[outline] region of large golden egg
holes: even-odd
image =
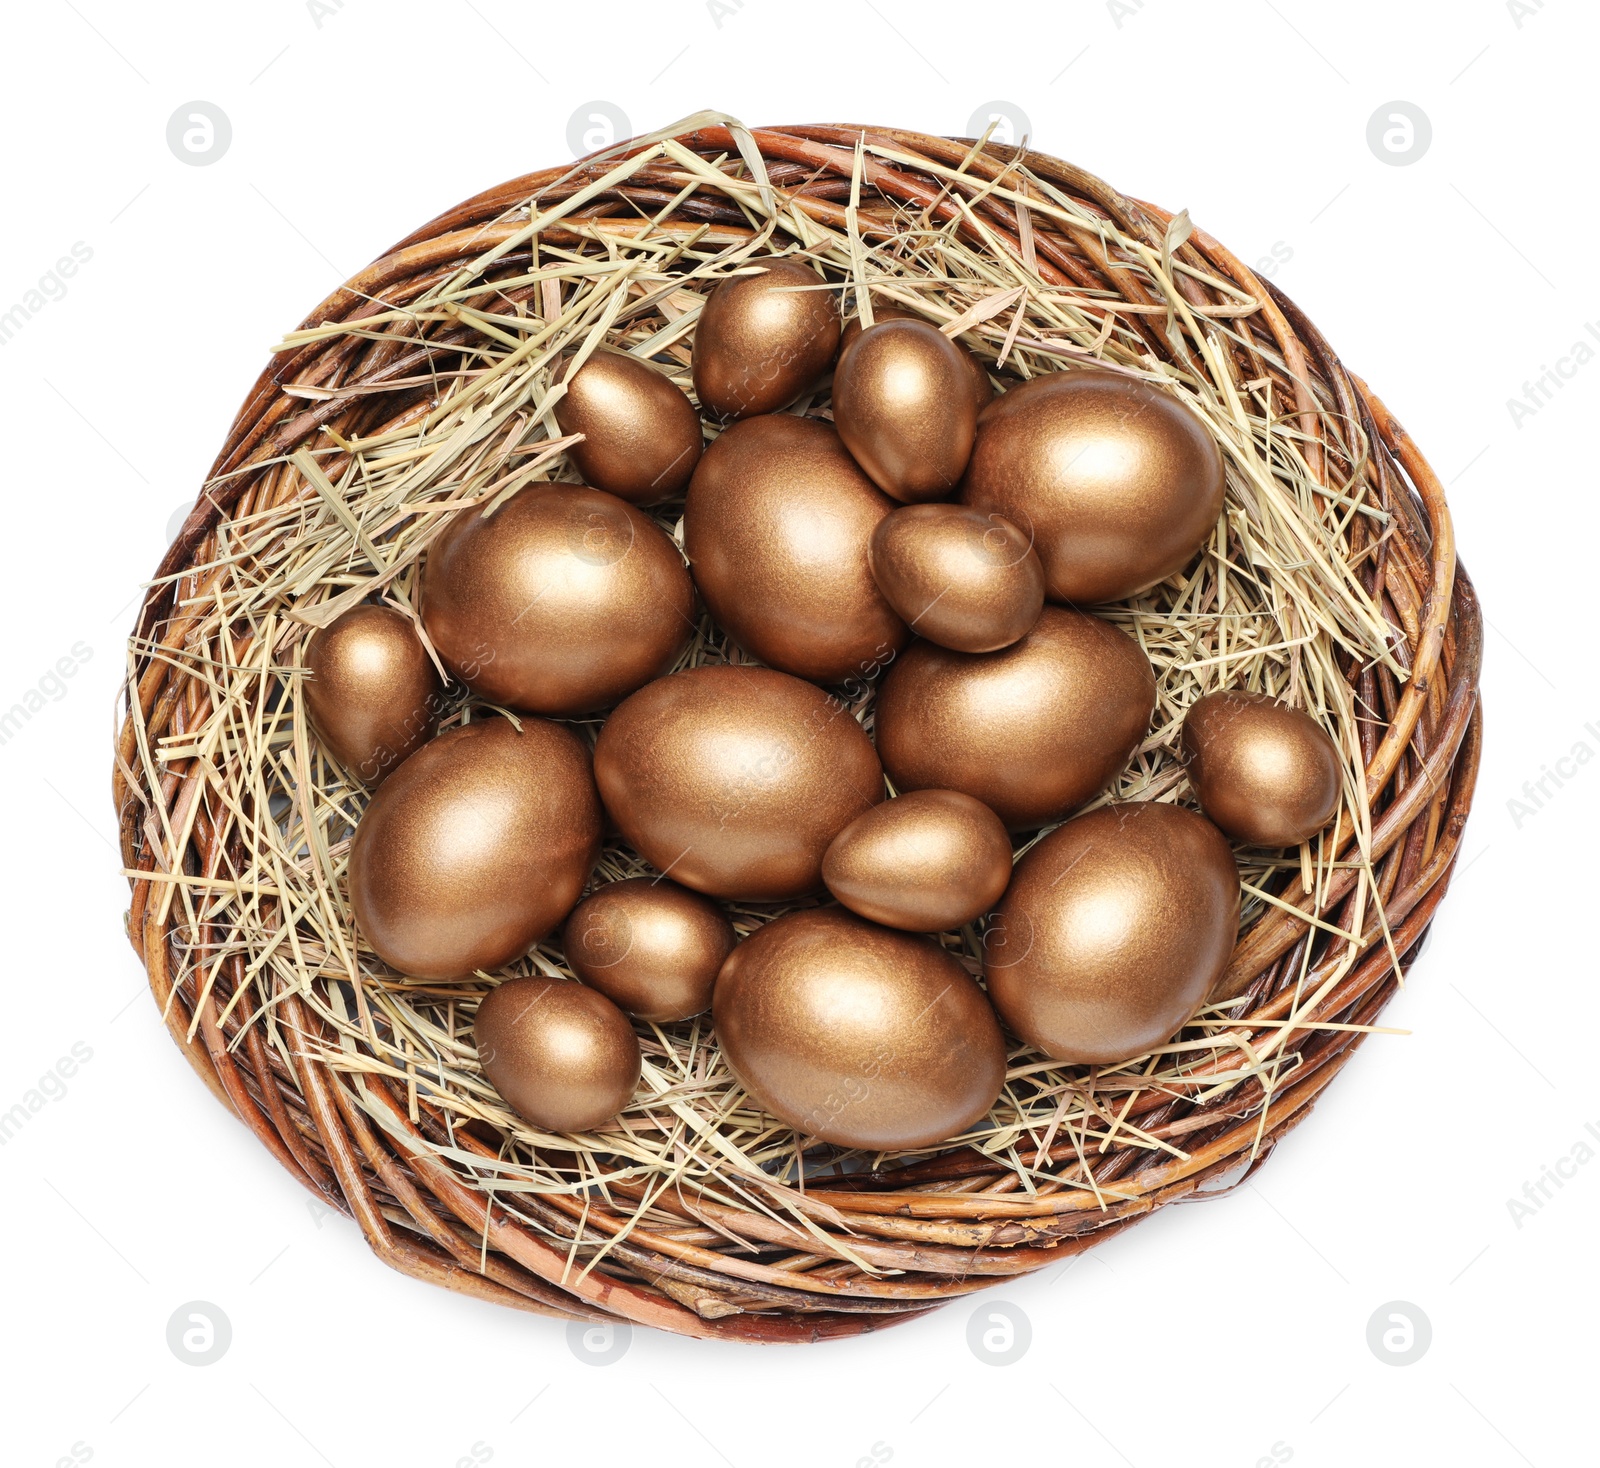
[[[524,719],[521,733],[505,718],[490,717],[440,735],[406,761],[378,789],[359,822],[349,857],[349,895],[359,929],[378,956],[402,974],[425,979],[455,979],[508,964],[549,933],[576,903],[599,852],[602,815],[585,746],[569,729],[540,719]]]
[[[306,649],[301,694],[310,721],[322,743],[359,781],[376,784],[434,733],[442,704],[443,686],[409,619],[391,608],[367,604],[352,608],[312,635]]]
[[[996,651],[1017,641],[1037,623],[1044,601],[1044,568],[1026,535],[1005,518],[953,503],[907,505],[886,516],[874,531],[868,552],[875,581],[892,607],[918,635],[947,648],[970,653]]]
[[[733,950],[717,981],[713,1009],[716,1034],[730,1066],[758,1105],[802,1134],[843,1146],[879,1150],[927,1147],[965,1131],[988,1114],[1005,1080],[1005,1048],[993,1012],[978,985],[955,958],[929,939],[872,925],[837,908],[796,911],[766,924]]]
[[[553,410],[562,434],[583,433],[586,439],[568,451],[586,483],[637,505],[650,505],[680,493],[688,482],[703,450],[700,416],[686,395],[662,372],[628,353],[604,350],[595,352],[577,372],[565,378],[567,391]]]
[[[1183,724],[1183,749],[1191,783],[1203,809],[1213,822],[1234,839],[1257,845],[1279,847],[1300,844],[1324,828],[1338,811],[1342,775],[1337,748],[1326,732],[1309,716],[1267,696],[1242,690],[1224,690],[1202,697],[1189,709]]]
[[[684,1020],[709,1009],[716,976],[736,940],[731,922],[713,902],[668,880],[639,877],[603,885],[580,902],[566,922],[563,945],[568,962],[577,976],[638,1019],[660,1024]]]
[[[1107,786],[1145,735],[1155,703],[1155,675],[1140,645],[1108,622],[1074,610],[1047,605],[1032,631],[1012,646],[990,654],[961,654],[918,639],[892,667],[879,692],[875,715],[877,750],[897,790],[929,788],[961,790],[989,806],[1011,830],[1028,830],[1057,820]]]
[[[630,1101],[642,1073],[640,1043],[622,1012],[605,996],[576,982],[545,977],[517,977],[500,984],[481,1000],[474,1022],[474,1037],[484,1074],[505,1102],[523,1119],[544,1130],[565,1133],[592,1131],[614,1118]]]
[[[1104,806],[1049,833],[1022,857],[985,940],[985,975],[991,999],[1010,1030],[1054,1059],[1076,1064],[1120,1064],[1164,1043],[1189,1020],[1227,965],[1235,941],[1240,904],[1239,878],[1230,848],[1221,833],[1202,816],[1170,804],[1142,803]]]
[[[1044,566],[1050,598],[1092,604],[1126,598],[1182,570],[1213,530],[1222,511],[1224,476],[1220,449],[1202,421],[1173,396],[1136,379],[1101,369],[1069,369],[1045,375],[1002,395],[981,414],[961,498],[974,508],[1000,513],[1032,535]]]
[[[858,915],[886,926],[913,931],[932,932],[957,928],[989,911],[1004,892],[1012,873],[1012,846],[1003,824],[987,806],[955,790],[915,790],[879,804],[858,817],[835,838],[824,855],[822,875],[831,894]]]
[[[489,518],[468,510],[430,550],[422,575],[422,623],[447,667],[484,700],[516,709],[572,717],[609,706],[671,667],[694,634],[694,587],[676,546],[647,515],[614,496],[582,485],[537,484],[517,493]]]
[[[761,272],[723,280],[709,295],[696,324],[692,358],[692,379],[700,405],[708,416],[725,420],[775,412],[789,405],[828,370],[838,347],[842,327],[836,293],[824,287],[821,276],[803,261],[790,259],[762,262]]]
[[[825,684],[873,674],[909,639],[908,631],[875,584],[868,561],[872,533],[894,506],[851,460],[834,429],[823,422],[776,414],[736,423],[709,446],[691,482],[685,506],[683,538],[695,581],[714,618],[741,646],[772,667]]]
[[[882,768],[870,740],[845,706],[810,683],[769,669],[707,664],[654,682],[620,705],[603,726],[595,752],[595,772],[603,802],[626,840],[663,873],[698,891],[724,898],[779,901],[820,887],[822,858],[829,843],[855,816],[884,798]]]
[[[994,395],[994,389],[984,363],[968,349],[956,344],[964,362],[975,412],[980,413]],[[874,299],[873,308],[875,324],[891,320],[927,320],[914,312],[896,305]],[[854,316],[845,323],[840,340],[839,355],[841,362],[845,353],[864,328],[860,316]]]
[[[832,409],[837,432],[850,454],[878,487],[897,501],[912,503],[943,498],[955,492],[971,452],[977,416],[971,390],[969,358],[929,322],[890,318],[860,333],[840,358],[833,380]]]

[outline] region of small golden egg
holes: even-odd
[[[1203,809],[1213,822],[1234,839],[1255,845],[1277,847],[1297,845],[1324,829],[1338,811],[1342,780],[1338,750],[1325,730],[1306,714],[1263,694],[1225,689],[1199,699],[1189,710],[1183,724],[1183,749],[1190,781]]]
[[[630,1102],[642,1072],[640,1045],[625,1016],[606,996],[577,982],[541,977],[517,977],[501,983],[481,1000],[472,1029],[484,1074],[510,1108],[532,1125],[550,1132],[575,1133],[595,1130],[614,1118]]]
[[[375,785],[435,733],[443,700],[443,685],[409,618],[388,607],[366,604],[351,609],[311,636],[305,651],[306,675],[300,686],[306,712],[321,742],[357,779]]]
[[[695,582],[714,618],[739,645],[772,667],[824,684],[869,677],[904,646],[910,634],[874,582],[869,563],[869,541],[894,504],[865,477],[828,423],[775,413],[734,424],[708,448],[692,480],[685,505],[683,540]]]
[[[692,380],[702,410],[712,418],[726,420],[776,412],[789,405],[824,374],[834,360],[842,328],[837,297],[812,267],[796,258],[762,262],[759,273],[728,278],[711,291],[696,324],[692,356]]]
[[[773,902],[818,889],[823,855],[830,842],[852,819],[884,797],[882,769],[871,741],[845,705],[811,683],[768,669],[735,665],[703,665],[654,681],[618,707],[602,727],[595,753],[595,773],[604,804],[625,839],[664,874],[699,892],[723,898]]]
[[[985,976],[991,999],[1010,1031],[1054,1059],[1077,1064],[1117,1065],[1166,1042],[1191,1018],[1229,962],[1237,932],[1241,888],[1232,852],[1222,834],[1203,816],[1173,805],[1149,802],[1106,806],[1068,822],[1045,836],[1018,861],[1012,882],[985,937]]]
[[[651,505],[679,494],[688,483],[702,452],[701,418],[690,400],[663,372],[625,352],[599,350],[577,372],[565,377],[566,391],[553,410],[562,434],[583,433],[586,439],[568,451],[586,483],[636,505]]]
[[[911,503],[940,499],[955,492],[971,452],[977,417],[971,395],[970,369],[964,352],[928,322],[890,318],[860,333],[840,358],[832,385],[833,420],[845,447],[878,488],[900,502]]]
[[[422,574],[421,614],[424,626],[447,667],[485,701],[519,710],[569,717],[605,708],[671,667],[695,633],[694,586],[675,544],[646,514],[614,496],[585,486],[541,483],[522,489],[486,519],[477,511],[464,511],[429,551]]]
[[[984,804],[955,790],[915,790],[879,804],[858,817],[834,839],[823,858],[823,878],[832,895],[858,915],[892,928],[925,932],[956,929],[989,911],[1004,893],[1012,872],[1012,844],[1000,819]]]
[[[891,606],[918,635],[947,648],[972,653],[996,651],[1014,643],[1034,627],[1044,603],[1044,568],[1025,534],[1005,518],[953,503],[906,505],[880,520],[869,545],[869,561],[876,583]]]
[[[736,940],[732,925],[715,903],[669,880],[638,877],[603,885],[580,902],[566,922],[563,945],[568,962],[580,979],[601,992],[633,1017],[659,1025],[687,1019],[709,1009],[716,976]]]
[[[994,389],[984,363],[967,348],[956,343],[966,366],[975,412],[981,413],[994,396]],[[914,312],[899,306],[874,299],[873,308],[875,324],[890,320],[927,320]],[[845,323],[840,341],[839,356],[841,360],[851,344],[864,328],[860,315],[851,318]]]
[[[1099,793],[1113,780],[1147,732],[1157,693],[1154,672],[1140,645],[1109,622],[1074,610],[1046,605],[1035,627],[1019,641],[995,653],[956,653],[919,638],[890,669],[880,689],[875,711],[876,748],[897,790],[946,789],[962,791],[989,806],[1011,830],[1028,830],[1050,823]]]
[[[965,504],[1007,517],[1031,536],[1043,563],[1049,598],[1072,603],[1099,603],[1127,598],[1182,570],[1213,531],[1223,508],[1224,472],[1220,449],[1205,424],[1173,395],[1137,379],[1108,370],[1075,368],[1049,373],[1001,395],[981,415],[961,494]]]
[[[1005,1079],[1005,1048],[995,1016],[978,985],[952,955],[927,938],[879,927],[834,907],[793,912],[764,925],[733,950],[716,982],[713,1011],[715,1028],[725,1059],[759,1106],[802,1134],[841,1146],[880,1150],[933,1146],[976,1125],[993,1106]]]
[[[349,856],[349,895],[358,927],[379,958],[404,975],[426,979],[457,979],[512,962],[549,933],[576,903],[600,850],[601,814],[587,748],[568,728],[544,720],[525,718],[520,732],[505,718],[490,717],[441,734],[404,762],[376,791],[359,822]]]

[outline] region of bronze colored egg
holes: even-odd
[[[692,379],[701,408],[711,418],[726,420],[776,412],[789,405],[824,374],[834,359],[842,331],[836,293],[822,287],[822,277],[802,260],[785,259],[765,262],[760,274],[734,277],[719,284],[708,297],[696,325],[692,356]]]
[[[833,427],[818,421],[777,414],[735,423],[708,448],[692,480],[685,505],[683,540],[696,583],[712,615],[740,645],[770,666],[823,684],[872,675],[906,643],[910,635],[872,579],[868,547],[874,530],[894,506],[850,459]]]
[[[709,1009],[716,976],[736,940],[732,924],[715,904],[669,880],[638,877],[604,885],[583,900],[567,920],[563,938],[567,959],[577,976],[638,1019],[661,1024],[687,1019]]]
[[[1227,965],[1236,939],[1241,887],[1231,850],[1221,833],[1201,815],[1169,804],[1139,803],[1104,806],[1049,833],[1019,860],[1010,887],[985,937],[985,975],[991,999],[1009,1029],[1049,1057],[1077,1064],[1116,1065],[1164,1043],[1189,1020]]]
[[[1182,570],[1213,530],[1223,507],[1223,463],[1218,445],[1200,419],[1170,394],[1130,377],[1100,369],[1069,369],[1042,376],[1001,396],[981,415],[961,497],[967,505],[1006,516],[1032,535],[1044,565],[1049,597],[1087,604],[1129,597]]]
[[[832,407],[836,428],[847,450],[877,486],[897,501],[913,503],[941,498],[955,492],[971,452],[977,416],[971,394],[970,369],[962,351],[927,321],[891,318],[860,333],[840,359],[833,380]]]
[[[1145,735],[1155,704],[1155,675],[1140,645],[1108,622],[1074,610],[1047,605],[1032,631],[1008,649],[977,655],[955,652],[918,639],[890,670],[876,702],[875,723],[878,752],[897,790],[930,788],[962,790],[990,807],[1011,830],[1033,829],[1058,819],[1107,787]]]
[[[831,907],[790,913],[763,926],[733,950],[716,982],[713,1011],[716,1034],[730,1066],[758,1105],[800,1133],[842,1146],[881,1150],[927,1147],[965,1131],[985,1116],[997,1098],[1005,1078],[1005,1047],[995,1016],[978,985],[952,955],[927,938],[888,930]]]
[[[595,776],[606,807],[626,840],[663,873],[693,889],[717,897],[762,901],[792,898],[821,886],[821,861],[828,844],[855,816],[884,798],[881,766],[871,742],[845,705],[811,684],[770,669],[706,664],[656,681],[623,702],[602,727],[595,753]]]
[[[989,911],[1004,892],[1012,873],[1012,847],[1000,818],[980,802],[955,790],[915,790],[882,803],[862,814],[834,839],[823,858],[822,876],[833,897],[864,918],[894,928],[925,932],[955,929]]]
[[[425,979],[456,979],[511,962],[548,934],[576,903],[600,850],[601,812],[585,745],[569,730],[546,720],[524,719],[521,733],[506,719],[493,717],[446,732],[423,747],[380,786],[361,818],[349,854],[349,894],[358,928],[381,959],[402,974]]]
[[[500,984],[481,1000],[474,1022],[474,1037],[485,1076],[512,1110],[535,1126],[551,1132],[572,1133],[596,1130],[615,1117],[630,1101],[641,1075],[641,1047],[625,1016],[607,997],[576,982],[542,977],[517,977]]]
[[[1015,642],[1035,626],[1044,603],[1043,566],[1025,534],[1008,520],[961,505],[934,503],[904,506],[881,520],[869,544],[869,562],[877,584],[892,607],[918,635],[953,650],[974,653],[996,651]]]
[[[966,367],[975,411],[981,413],[994,396],[994,389],[985,366],[980,359],[967,348],[955,343]],[[875,299],[873,306],[875,324],[891,320],[926,320],[913,312]],[[863,329],[861,317],[855,316],[845,323],[840,341],[839,356],[841,362],[845,353]]]
[[[700,416],[686,395],[658,370],[628,353],[603,350],[595,352],[578,372],[564,379],[568,390],[553,410],[562,434],[583,433],[586,439],[568,452],[587,483],[636,505],[651,505],[680,493],[688,482],[703,450]]]
[[[694,585],[674,544],[648,516],[610,494],[579,485],[537,484],[517,493],[488,518],[467,511],[430,550],[422,575],[422,623],[447,667],[484,700],[514,709],[572,717],[609,706],[671,667],[694,634]]]
[[[1206,815],[1233,839],[1261,846],[1282,847],[1300,844],[1324,828],[1338,811],[1342,780],[1338,751],[1329,735],[1309,716],[1263,694],[1226,689],[1201,698],[1188,710],[1183,727],[1183,749],[1191,784]]]
[[[376,784],[435,732],[442,703],[443,684],[408,618],[388,607],[366,604],[351,609],[311,636],[305,652],[306,677],[301,682],[301,694],[308,717],[322,743],[359,781]]]

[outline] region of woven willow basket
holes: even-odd
[[[354,1217],[377,1255],[404,1274],[566,1320],[629,1320],[695,1336],[790,1343],[858,1334],[1071,1256],[1169,1203],[1223,1192],[1261,1162],[1353,1055],[1418,951],[1452,874],[1479,764],[1481,622],[1438,479],[1398,423],[1289,300],[1200,230],[1045,154],[889,129],[818,126],[753,130],[705,113],[671,130],[483,192],[407,238],[325,301],[274,356],[237,415],[208,482],[146,595],[133,637],[113,786],[132,891],[128,930],[170,1031],[207,1086],[316,1197]],[[1347,755],[1346,801],[1335,828],[1300,852],[1240,855],[1248,900],[1223,996],[1163,1052],[1108,1071],[1066,1068],[1019,1047],[997,1112],[975,1133],[916,1156],[835,1155],[759,1115],[725,1071],[706,1020],[641,1032],[647,1079],[615,1130],[593,1137],[539,1137],[508,1112],[477,1071],[470,1018],[489,981],[430,987],[391,973],[359,942],[343,892],[343,858],[365,795],[316,747],[294,698],[302,649],[312,628],[375,593],[408,610],[417,561],[452,509],[495,502],[532,478],[570,478],[548,402],[556,353],[608,342],[656,359],[687,386],[689,332],[704,292],[727,272],[773,252],[803,252],[855,308],[871,292],[922,311],[1008,381],[1093,358],[1168,386],[1213,424],[1228,456],[1228,515],[1192,575],[1105,613],[1144,642],[1161,680],[1155,727],[1113,793],[1122,799],[1189,799],[1174,750],[1183,708],[1205,688],[1239,680],[1289,697],[1321,718]],[[740,658],[706,624],[685,661]],[[555,939],[508,972],[566,973]],[[647,869],[611,842],[597,879]],[[979,971],[981,933],[941,939]],[[840,695],[870,729],[871,680]],[[772,911],[735,906],[741,932]],[[826,415],[825,389],[795,409]]]

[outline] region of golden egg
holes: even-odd
[[[567,921],[564,932],[566,959],[578,977],[638,1019],[661,1024],[687,1019],[709,1009],[717,973],[736,941],[732,923],[712,901],[668,880],[638,877],[604,885],[580,902]]]
[[[662,372],[628,353],[604,350],[595,352],[577,372],[564,378],[567,391],[553,410],[562,434],[584,433],[586,439],[568,451],[586,483],[636,505],[650,505],[679,494],[688,482],[703,450],[700,416],[686,395]]]
[[[735,423],[708,448],[692,480],[685,505],[683,537],[695,582],[714,618],[742,647],[772,667],[825,684],[872,675],[906,643],[910,633],[876,586],[869,564],[869,543],[876,527],[894,507],[850,459],[833,427],[819,421],[776,414]]]
[[[630,1101],[641,1075],[641,1048],[624,1014],[604,995],[575,982],[544,977],[517,977],[498,985],[481,1000],[474,1022],[474,1037],[484,1074],[510,1108],[527,1121],[546,1131],[568,1133],[592,1131],[614,1118]]]
[[[879,1150],[929,1147],[971,1128],[988,1113],[1006,1077],[1004,1043],[992,1010],[978,985],[952,955],[927,938],[881,928],[834,907],[790,912],[759,929],[732,951],[716,983],[713,1012],[717,1038],[732,1070],[759,1106],[803,1135],[843,1146]]]
[[[881,765],[871,742],[846,706],[810,683],[769,669],[707,664],[655,681],[624,702],[603,725],[595,752],[595,774],[604,803],[625,839],[663,873],[697,891],[724,898],[777,901],[820,887],[822,858],[829,843],[852,819],[884,797]]]
[[[1338,751],[1331,738],[1311,717],[1263,694],[1226,689],[1201,698],[1189,709],[1183,724],[1183,749],[1191,784],[1203,809],[1213,822],[1234,839],[1256,845],[1278,847],[1300,844],[1324,828],[1338,811],[1342,780]]]
[[[1012,874],[1012,844],[1000,819],[983,803],[954,790],[915,790],[879,804],[858,817],[835,838],[824,855],[822,875],[831,894],[858,915],[893,928],[925,932],[955,929],[989,911],[1003,894]]]
[[[442,703],[443,686],[409,619],[388,607],[366,604],[351,609],[311,636],[305,652],[306,675],[300,685],[306,714],[322,743],[359,781],[376,784],[435,732]]]
[[[1227,840],[1208,820],[1191,811],[1164,803],[1109,805],[1068,822],[1045,836],[1019,860],[1009,889],[984,939],[986,980],[991,1000],[1009,1029],[1051,1058],[1078,1064],[1119,1064],[1166,1042],[1190,1019],[1228,963],[1236,937],[1240,903],[1239,877]]]
[[[1003,394],[981,414],[961,498],[974,508],[1003,514],[1032,536],[1046,570],[1047,594],[1056,600],[1088,604],[1126,598],[1182,570],[1214,529],[1223,508],[1223,462],[1217,443],[1200,419],[1172,395],[1136,379],[1101,369],[1070,369],[1048,374]]]
[[[934,503],[902,506],[880,521],[869,544],[869,560],[874,579],[891,606],[918,635],[947,648],[972,653],[995,651],[1014,643],[1035,626],[1044,603],[1044,568],[1026,535],[1008,520],[958,504]]]
[[[929,322],[890,318],[858,334],[840,358],[833,380],[832,408],[835,425],[845,448],[878,487],[897,501],[912,503],[943,498],[955,492],[971,453],[977,416],[971,392],[969,358]]]
[[[455,979],[510,963],[548,934],[576,903],[599,852],[602,817],[586,747],[569,729],[541,719],[525,719],[520,733],[506,718],[489,717],[441,735],[404,762],[373,796],[357,827],[349,857],[349,895],[359,929],[379,958],[402,974],[425,979]]]
[[[726,420],[776,412],[790,404],[827,371],[838,347],[841,331],[837,293],[825,288],[818,273],[799,259],[763,261],[760,273],[726,279],[709,294],[696,324],[692,356],[692,380],[701,408],[710,417]]]
[[[488,518],[467,510],[430,550],[422,575],[422,623],[447,667],[484,700],[515,709],[567,717],[605,708],[671,667],[694,634],[694,587],[675,544],[647,515],[614,496],[585,486],[537,483],[517,493]]]
[[[950,651],[919,638],[889,671],[875,704],[877,750],[897,790],[930,788],[960,790],[989,806],[1011,830],[1029,830],[1056,820],[1107,787],[1145,735],[1155,703],[1155,676],[1146,655],[1134,640],[1106,621],[1074,610],[1047,605],[1031,633],[1002,651],[978,655]]]
[[[981,413],[994,395],[994,389],[985,366],[979,358],[965,347],[956,344],[966,367],[975,412]],[[873,308],[875,324],[891,320],[926,320],[915,312],[874,299]],[[839,351],[840,360],[863,329],[863,323],[858,315],[845,323],[841,337]]]

